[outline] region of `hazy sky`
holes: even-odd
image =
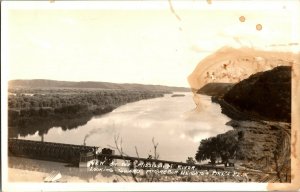
[[[142,3],[136,2],[127,3],[115,2],[110,4],[98,2],[79,4],[72,2],[55,2],[29,3],[20,2],[1,4],[7,12],[5,19],[4,28],[6,32],[7,43],[5,48],[7,49],[8,79],[45,79],[79,81],[104,81],[108,82],[158,84],[181,86],[188,86],[187,77],[204,57],[224,46],[231,46],[236,47],[245,46],[263,49],[269,49],[299,51],[300,33],[299,24],[299,1],[279,1],[258,3],[252,0],[242,4],[235,1],[220,2],[214,0],[210,5],[205,1],[173,2],[173,8],[176,12],[177,16],[171,11],[168,1]],[[256,24],[262,24],[262,30],[256,30]],[[239,20],[240,15],[245,17],[245,23]]]

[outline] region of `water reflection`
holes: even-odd
[[[62,117],[58,118],[47,118],[33,119],[33,118],[28,121],[22,126],[21,125],[12,127],[9,128],[9,136],[10,138],[23,137],[29,137],[35,135],[43,136],[43,135],[47,134],[50,129],[55,128],[59,128],[64,131],[74,129],[78,128],[77,127],[86,125],[88,121],[92,119],[93,115],[83,115],[83,116],[71,118],[66,118]]]
[[[221,113],[219,105],[212,103],[209,96],[200,96],[202,103],[202,109],[199,111],[194,109],[195,105],[192,98],[192,94],[186,94],[186,97],[171,97],[171,95],[166,95],[165,97],[139,101],[122,106],[107,114],[100,117],[94,117],[89,121],[89,117],[77,120],[77,125],[75,122],[71,123],[70,120],[60,121],[67,123],[64,127],[58,128],[59,122],[53,123],[52,127],[40,125],[32,126],[29,135],[20,131],[25,131],[19,129],[19,138],[34,140],[41,140],[40,135],[44,134],[45,141],[75,144],[83,144],[84,142],[88,145],[103,147],[111,146],[115,146],[114,136],[119,134],[122,139],[122,146],[124,151],[129,155],[136,156],[135,145],[138,150],[140,157],[148,157],[149,153],[153,155],[153,149],[152,138],[154,137],[155,141],[159,143],[158,150],[161,159],[180,161],[185,161],[188,156],[194,157],[201,139],[216,135],[224,132],[232,128],[225,125],[230,119]],[[34,134],[39,129],[39,134]],[[78,129],[74,128],[79,124]]]

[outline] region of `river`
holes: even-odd
[[[148,157],[149,154],[153,156],[154,150],[152,139],[153,137],[156,144],[158,142],[157,151],[160,159],[186,162],[184,161],[189,157],[194,157],[201,140],[227,131],[233,129],[225,125],[230,119],[221,113],[221,109],[219,105],[211,102],[210,96],[200,95],[201,105],[201,110],[195,110],[195,106],[192,93],[184,93],[185,97],[173,97],[168,93],[164,97],[139,101],[121,106],[111,112],[101,116],[95,116],[85,124],[74,129],[64,129],[61,127],[53,127],[46,133],[43,136],[44,141],[73,144],[83,144],[86,137],[86,145],[105,147],[111,146],[115,147],[115,136],[119,135],[119,142],[122,146],[123,152],[129,155],[136,156],[136,148],[140,157]],[[21,139],[36,140],[42,140],[37,131],[34,135],[20,136],[17,137]]]

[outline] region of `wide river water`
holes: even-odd
[[[119,142],[122,146],[123,152],[129,155],[136,156],[136,147],[140,157],[148,157],[148,155],[153,155],[154,150],[152,140],[154,137],[155,143],[159,143],[157,147],[157,151],[159,155],[159,159],[179,161],[184,161],[189,157],[194,157],[201,140],[227,131],[233,128],[225,125],[230,119],[221,113],[221,109],[219,105],[211,102],[210,96],[201,95],[201,109],[196,111],[192,93],[184,93],[185,97],[171,97],[170,93],[163,97],[135,102],[121,106],[113,111],[104,115],[94,117],[84,125],[74,129],[64,130],[60,127],[52,127],[44,137],[44,141],[73,144],[83,144],[86,137],[86,145],[104,147],[115,146],[115,136],[119,135]],[[19,139],[42,140],[37,131],[36,134],[23,137],[19,136]]]

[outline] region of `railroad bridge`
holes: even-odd
[[[223,166],[222,167],[210,165],[202,165],[196,164],[192,165],[187,163],[170,161],[135,157],[116,155],[113,153],[111,149],[104,148],[101,153],[96,153],[97,147],[81,145],[77,145],[57,143],[38,141],[25,140],[15,139],[10,138],[8,141],[8,154],[11,156],[24,157],[28,158],[44,160],[51,161],[63,162],[72,164],[79,167],[81,163],[84,164],[89,161],[95,161],[102,162],[107,165],[113,161],[118,159],[125,161],[129,163],[129,167],[134,168],[140,164],[161,165],[169,165],[173,169],[179,169],[183,170],[191,168],[197,170],[229,170]],[[272,173],[260,174],[256,172],[247,170],[247,172],[253,181],[265,182],[269,181],[272,182],[279,181],[276,174]],[[148,169],[147,167],[137,167],[135,168]]]
[[[24,157],[28,158],[44,160],[62,162],[69,163],[81,167],[94,160],[105,163],[103,165],[108,165],[114,160],[123,160],[129,162],[131,168],[137,167],[143,169],[149,168],[149,166],[138,166],[141,165],[150,165],[150,167],[156,166],[157,168],[158,165],[163,166],[167,165],[168,166],[175,169],[187,169],[208,170],[212,169],[217,170],[224,170],[224,167],[215,166],[211,165],[199,165],[197,164],[193,165],[186,163],[163,160],[144,158],[127,156],[119,155],[115,155],[111,149],[106,148],[102,149],[102,153],[96,153],[98,147],[81,145],[77,145],[58,143],[47,142],[26,140],[16,139],[9,139],[8,146],[8,152],[10,156]]]
[[[14,156],[30,158],[37,159],[53,161],[64,162],[69,163],[76,164],[80,161],[80,157],[82,153],[94,152],[96,149],[96,147],[87,146],[81,145],[77,145],[57,143],[50,142],[34,141],[28,140],[12,139],[10,138],[8,142],[8,156]]]

